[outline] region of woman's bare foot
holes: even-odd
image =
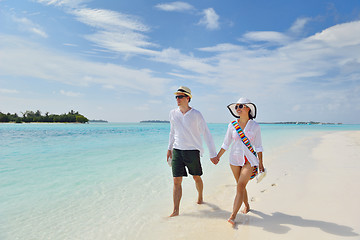
[[[229,218],[227,221],[233,226],[235,226],[235,219]]]
[[[244,209],[240,212],[243,214],[247,214],[250,210],[250,206],[249,205],[245,205]]]
[[[235,222],[236,214],[232,213],[228,220],[227,221],[234,227],[235,226]]]
[[[174,212],[168,217],[174,217],[179,215],[179,211],[178,210],[174,210]]]
[[[198,197],[197,205],[198,204],[203,204],[204,202],[203,203],[203,198],[202,197]]]

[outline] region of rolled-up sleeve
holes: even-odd
[[[222,148],[225,150],[228,150],[233,140],[232,137],[232,130],[231,126],[233,125],[229,124],[228,127],[224,140],[224,141],[221,147]]]
[[[201,114],[199,115],[200,121],[199,120],[200,124],[199,126],[202,128],[201,131],[204,137],[204,139],[208,148],[211,159],[212,158],[217,156],[216,149],[212,136],[203,116]]]
[[[259,125],[257,125],[255,132],[254,145],[253,143],[256,152],[263,152],[262,140],[261,135],[261,130]]]

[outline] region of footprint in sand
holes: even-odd
[[[259,198],[253,197],[249,200],[252,202],[255,202],[259,200]]]
[[[274,182],[273,184],[271,184],[272,187],[277,186]]]

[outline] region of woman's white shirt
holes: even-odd
[[[233,144],[229,155],[229,160],[231,165],[238,166],[243,166],[245,162],[245,155],[252,166],[258,166],[259,162],[258,158],[254,155],[242,141],[240,137],[232,124],[233,123],[229,123],[222,147],[224,150],[228,150],[231,144]],[[263,152],[262,141],[261,136],[261,132],[259,124],[253,120],[249,120],[243,130],[256,152]]]

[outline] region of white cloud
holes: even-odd
[[[0,93],[7,94],[17,94],[20,92],[18,90],[12,89],[0,89]]]
[[[148,41],[148,37],[143,34],[151,29],[147,25],[143,24],[137,17],[123,14],[113,11],[101,9],[93,9],[83,8],[74,10],[71,13],[75,16],[77,20],[98,30],[96,33],[84,36],[86,39],[95,43],[100,47],[113,51],[125,53],[148,54],[153,54],[153,51],[147,49],[147,47],[156,46],[156,45]]]
[[[151,106],[147,103],[144,103],[144,104],[136,106],[135,109],[138,111],[146,111],[151,110]]]
[[[152,46],[153,44],[145,40],[145,36],[141,34],[134,32],[126,30],[122,32],[116,32],[100,31],[96,33],[91,35],[85,36],[86,39],[95,43],[100,47],[111,50],[116,52],[127,53],[139,54],[152,55],[156,54],[155,51],[150,50],[144,47]]]
[[[24,17],[22,18],[17,18],[16,16],[12,16],[13,21],[17,23],[18,23],[19,29],[23,31],[29,32],[35,34],[44,38],[47,38],[48,36],[46,32],[42,29],[40,25],[34,23],[29,19]]]
[[[204,15],[202,19],[199,21],[199,25],[203,25],[207,27],[206,28],[210,30],[214,30],[219,29],[219,19],[220,17],[218,16],[213,8],[209,8],[204,10],[203,10],[202,14]]]
[[[65,95],[63,96],[74,97],[78,97],[82,95],[84,95],[78,92],[67,91],[61,90],[60,90],[60,94]]]
[[[310,40],[318,40],[322,42],[327,44],[332,47],[338,47],[355,46],[360,44],[360,21],[355,21],[353,22],[345,23],[333,26],[317,34],[310,38]]]
[[[193,6],[187,3],[177,1],[179,2],[164,3],[156,5],[155,7],[161,10],[166,11],[173,12],[171,11],[182,12],[189,12],[198,14],[202,16],[201,20],[196,24],[205,26],[206,28],[210,30],[214,30],[219,29],[219,16],[215,11],[213,8],[204,9],[204,10],[200,12],[201,11],[196,10]]]
[[[245,34],[244,35],[240,40],[247,41],[252,41],[261,42],[261,41],[279,44],[285,44],[289,42],[290,42],[291,39],[286,35],[282,33],[271,31],[258,31],[256,32],[249,32]]]
[[[149,31],[149,27],[148,27],[142,23],[134,16],[122,14],[114,11],[102,9],[97,9],[81,8],[83,9],[78,9],[71,11],[81,23],[82,22],[90,26],[111,31],[116,31],[126,29],[136,31],[144,32]]]
[[[78,7],[84,3],[88,2],[90,0],[34,0],[37,1],[39,3],[47,5],[51,5],[63,7],[67,7],[74,8]]]
[[[149,27],[141,21],[139,17],[132,15],[124,14],[115,11],[103,9],[93,9],[85,7],[84,3],[88,1],[84,0],[73,1],[67,0],[36,0],[40,3],[48,5],[52,5],[62,7],[66,7],[65,11],[75,16],[76,20],[85,24],[95,29],[97,31],[92,34],[84,35],[84,38],[94,43],[99,47],[120,53],[131,54],[138,54],[153,55],[153,52],[147,48],[151,47],[156,47],[157,45],[150,42],[145,34],[145,33],[150,31]]]
[[[106,84],[101,87],[104,89],[113,90],[116,88],[112,85],[110,85]]]
[[[300,104],[297,104],[293,106],[292,110],[296,112],[300,111],[302,107],[301,106]]]
[[[62,5],[63,1],[61,0],[37,0],[37,2],[48,5]]]
[[[259,101],[266,106],[270,101],[277,104],[268,107],[274,111],[278,111],[282,113],[278,120],[283,120],[287,115],[299,120],[333,119],[331,109],[325,106],[339,103],[339,94],[343,97],[341,101],[343,109],[338,109],[343,116],[350,116],[351,112],[344,110],[351,109],[351,105],[360,105],[360,55],[360,20],[334,26],[314,35],[301,39],[287,40],[286,35],[281,33],[270,36],[260,35],[245,36],[249,41],[247,45],[227,44],[221,44],[197,49],[214,54],[206,58],[199,58],[190,54],[186,55],[175,49],[168,49],[163,51],[160,58],[180,68],[172,72],[174,76],[191,79],[208,87],[214,86],[219,95],[223,93],[226,98],[233,93],[237,98],[241,95],[256,96],[254,100]],[[267,47],[266,43],[254,48],[252,43],[259,41],[259,39],[283,43],[280,45]],[[316,112],[310,105],[320,110]],[[274,116],[273,112],[268,111],[269,115]]]
[[[159,105],[163,104],[163,102],[159,100],[149,100],[149,103],[154,104],[158,104]]]
[[[213,67],[206,62],[209,60],[195,57],[191,55],[182,54],[178,49],[170,48],[166,49],[165,49],[156,55],[153,59],[155,61],[163,62],[164,63],[171,64],[185,70],[189,70],[194,73],[208,73],[212,71]],[[194,76],[190,78],[195,78],[198,76]]]
[[[67,43],[63,43],[64,46],[75,47],[79,46],[77,44]]]
[[[205,47],[197,49],[201,51],[212,52],[223,52],[240,51],[245,49],[245,48],[241,46],[232,44],[225,43],[223,44],[219,44],[215,46],[209,47]]]
[[[150,69],[134,69],[115,64],[90,61],[79,58],[49,49],[45,49],[40,45],[5,35],[0,35],[0,52],[2,63],[0,66],[0,72],[2,76],[23,77],[41,79],[58,82],[69,85],[80,86],[98,85],[106,87],[113,86],[116,90],[125,89],[129,91],[144,92],[148,92],[154,95],[160,95],[164,92],[165,87],[169,80],[154,76],[155,74]]]
[[[360,56],[360,21],[336,25],[306,38],[299,37],[311,19],[299,17],[285,33],[272,31],[250,32],[243,35],[239,44],[222,43],[212,46],[205,46],[196,50],[206,52],[205,57],[200,57],[193,53],[184,53],[177,49],[170,47],[159,51],[151,50],[150,47],[158,47],[149,40],[146,34],[152,30],[137,17],[101,9],[78,8],[67,10],[79,21],[91,27],[95,32],[84,37],[103,49],[120,53],[147,55],[149,61],[155,61],[171,65],[172,69],[164,67],[164,71],[183,82],[199,86],[205,86],[206,90],[213,89],[220,100],[228,99],[235,100],[244,94],[260,105],[260,117],[267,112],[268,116],[280,115],[278,120],[284,120],[286,114],[296,114],[292,120],[318,120],[321,113],[330,116],[329,112],[339,110],[338,114],[345,116],[352,115],[342,110],[351,108],[351,104],[360,111]],[[166,73],[156,73],[149,69],[139,69],[126,67],[116,64],[97,62],[79,58],[50,49],[6,35],[0,35],[0,53],[1,57],[0,72],[1,76],[11,76],[15,78],[36,79],[57,82],[68,85],[97,87],[101,90],[111,92],[130,92],[150,94],[161,96],[167,91],[169,84],[175,85],[174,81],[161,77]],[[209,29],[219,29],[219,16],[210,8],[201,13],[205,16],[200,22]],[[53,5],[64,5],[66,1],[41,1]],[[76,95],[80,93],[63,90],[62,94]],[[332,107],[341,103],[342,109]],[[151,110],[143,104],[143,110]],[[42,29],[34,23],[35,29]],[[34,33],[41,36],[41,31],[36,33],[33,29]],[[311,119],[304,119],[304,117],[314,117]],[[338,95],[342,96],[340,102]]]
[[[302,32],[305,26],[311,19],[312,18],[298,18],[291,27],[290,30],[290,32],[297,34]]]
[[[178,1],[176,2],[167,3],[157,4],[155,7],[161,10],[166,11],[170,11],[183,12],[187,11],[194,10],[194,7],[191,5],[185,2]]]
[[[267,44],[274,45],[285,45],[290,43],[291,42],[296,40],[296,37],[302,33],[305,26],[311,19],[312,18],[298,18],[289,29],[288,31],[284,33],[273,31],[257,31],[249,32],[243,35],[239,40],[239,41],[248,42],[253,42],[256,44],[263,42]]]

